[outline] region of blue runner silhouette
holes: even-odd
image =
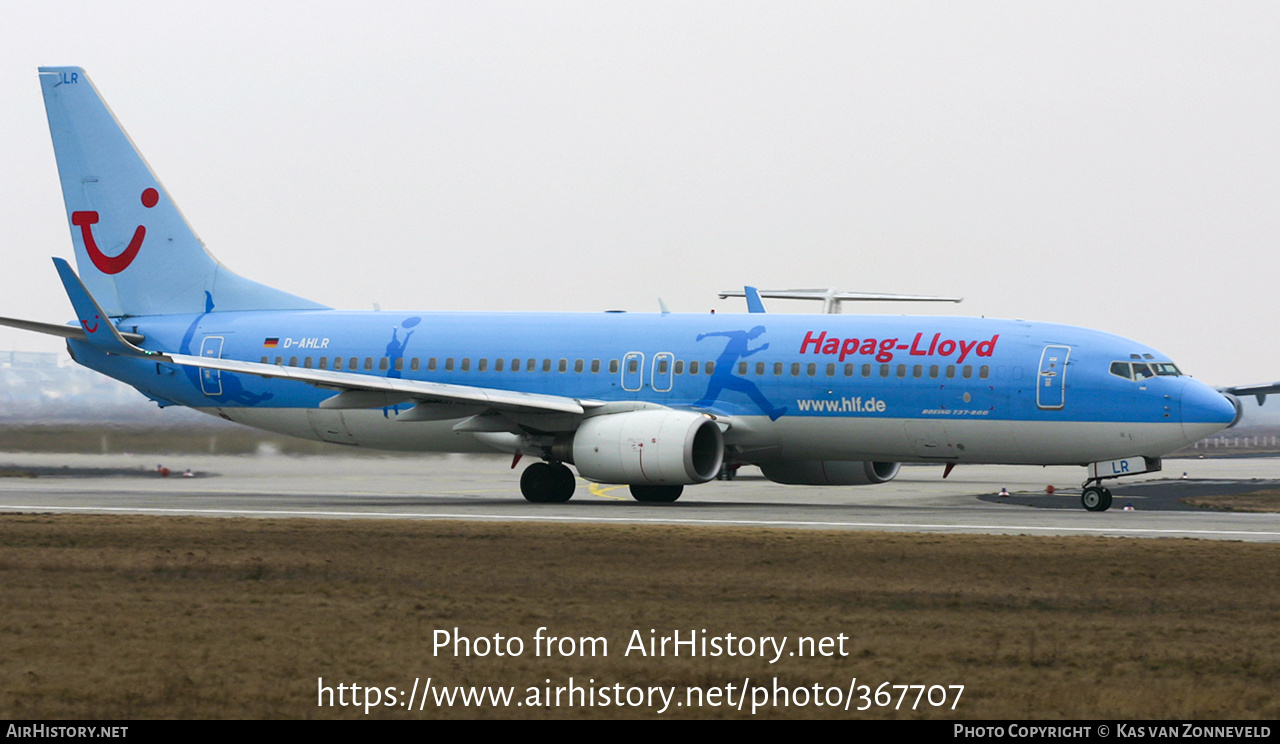
[[[703,396],[694,406],[708,407],[717,400],[721,392],[727,388],[747,395],[770,419],[775,421],[787,412],[787,407],[774,407],[763,394],[754,382],[733,374],[734,367],[739,360],[770,348],[767,342],[755,348],[749,348],[749,342],[765,333],[767,329],[763,326],[757,326],[748,331],[727,331],[703,333],[696,337],[697,342],[712,336],[729,338],[725,348],[717,360],[706,391]]]

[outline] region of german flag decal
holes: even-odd
[[[265,348],[277,348],[279,344],[279,340],[278,337],[273,337],[269,338],[265,338],[263,346]]]

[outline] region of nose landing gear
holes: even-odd
[[[1088,511],[1099,512],[1108,510],[1112,504],[1112,493],[1100,484],[1105,479],[1137,475],[1161,471],[1162,467],[1161,459],[1157,457],[1137,456],[1129,458],[1089,464],[1089,477],[1084,481],[1081,499],[1082,506]]]
[[[1100,486],[1089,486],[1083,489],[1081,500],[1082,505],[1086,510],[1099,512],[1108,510],[1112,504],[1112,493],[1107,489]]]

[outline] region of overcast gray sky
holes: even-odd
[[[849,290],[963,295],[964,304],[926,307],[867,305],[860,310],[1020,317],[1100,328],[1165,350],[1186,371],[1214,385],[1280,380],[1275,292],[1280,268],[1280,9],[1276,2],[866,3],[640,2],[314,2],[43,2],[0,7],[0,218],[6,267],[0,274],[0,314],[63,322],[72,314],[48,256],[72,254],[36,72],[40,64],[84,67],[214,255],[240,273],[337,307],[433,310],[655,311],[660,296],[676,311],[740,310],[742,300],[716,300],[716,292],[750,283],[763,287],[834,286]],[[0,349],[57,350],[58,341],[3,329]],[[802,311],[807,305],[773,301],[772,311]]]

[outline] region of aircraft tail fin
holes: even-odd
[[[84,72],[78,67],[40,67],[39,74],[80,278],[108,315],[112,317],[169,314],[201,313],[210,311],[326,309],[322,305],[244,278],[221,265],[206,249]]]

